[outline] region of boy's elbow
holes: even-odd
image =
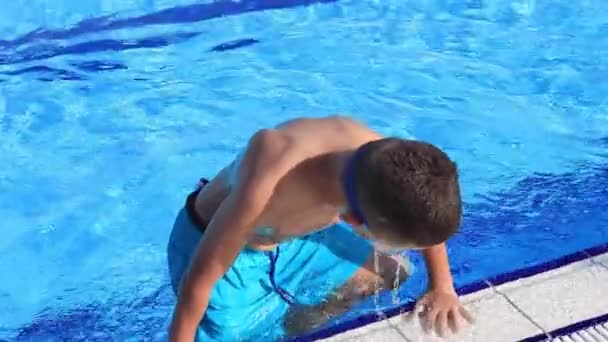
[[[201,267],[192,267],[184,278],[184,280],[180,288],[180,296],[183,291],[183,295],[190,297],[198,297],[202,294],[209,294],[217,281],[223,275],[224,271],[222,267],[218,264],[216,265],[204,265],[205,272],[200,272]],[[212,272],[215,268],[216,272]]]
[[[195,284],[183,283],[178,294],[177,306],[176,307],[176,317],[179,324],[189,328],[196,327],[203,317],[206,311],[211,291],[207,289],[199,284]]]

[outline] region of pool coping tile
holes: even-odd
[[[551,271],[551,276],[540,275],[541,279],[534,278],[507,284],[497,287],[496,291],[507,297],[517,308],[545,331],[551,331],[578,321],[583,321],[604,314],[608,308],[608,296],[603,295],[606,283],[608,283],[608,269],[587,260],[587,262],[580,262],[575,265],[566,266],[564,271]]]
[[[519,311],[507,298],[491,289],[489,289],[487,294],[473,298],[469,296],[463,298],[463,305],[475,318],[475,323],[472,325],[467,325],[458,333],[442,339],[435,334],[429,334],[424,332],[420,324],[418,319],[406,321],[402,321],[396,324],[398,329],[402,331],[409,341],[440,342],[457,342],[461,341],[476,342],[484,342],[492,340],[497,336],[508,337],[508,340],[516,340],[532,335],[542,334],[543,332],[538,326]],[[496,315],[501,318],[498,321]]]
[[[604,267],[608,268],[608,253],[606,253],[593,257],[592,260],[593,262]]]
[[[380,341],[393,342],[397,342],[408,341],[407,337],[403,335],[403,333],[393,327],[389,327],[381,330],[375,330],[368,334],[358,336],[355,340],[357,342],[375,342]],[[342,342],[349,342],[353,340],[345,340]]]
[[[459,287],[457,290],[458,296],[466,296],[487,289],[522,280],[518,283],[525,283],[524,279],[539,275],[545,279],[569,272],[576,272],[578,267],[585,267],[594,260],[598,260],[606,266],[604,261],[606,257],[602,255],[608,253],[608,243],[604,243],[599,245],[576,252],[545,262],[498,275],[485,280],[479,281]],[[389,308],[378,313],[367,313],[350,320],[339,323],[333,326],[328,327],[288,340],[296,342],[315,341],[328,338],[366,326],[376,322],[389,319],[400,314],[406,313],[413,310],[415,306],[415,301],[409,301],[398,306]],[[541,275],[555,269],[555,272]],[[508,285],[502,289],[505,290],[512,285]],[[532,280],[527,283],[535,282]]]
[[[322,339],[322,341],[330,342],[347,341],[351,339],[358,338],[367,335],[375,333],[379,331],[383,331],[387,329],[392,329],[392,327],[388,320],[381,320],[376,322],[363,326],[359,328],[349,330],[343,333],[332,336],[326,339]]]

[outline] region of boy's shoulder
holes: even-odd
[[[365,124],[349,116],[338,114],[320,118],[308,117],[296,118],[282,123],[272,128],[260,129],[252,136],[248,144],[247,153],[253,154],[255,159],[260,159],[265,164],[287,160],[297,159],[300,154],[308,155],[316,147],[323,152],[329,147],[334,145],[333,140],[338,139],[343,140],[348,137],[366,141],[380,136]]]
[[[349,128],[368,128],[363,122],[359,121],[352,116],[344,114],[332,114],[322,117],[300,117],[288,120],[278,124],[275,128],[279,130],[288,129],[286,130],[294,129],[298,129],[302,127],[319,126],[330,126],[343,125]]]
[[[291,144],[289,136],[282,133],[282,132],[272,129],[261,129],[252,136],[249,142],[245,153],[250,157],[248,158],[256,163],[260,163],[266,166],[272,165],[286,156]]]

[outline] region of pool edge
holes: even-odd
[[[483,290],[493,286],[497,286],[520,279],[527,278],[543,273],[580,261],[592,258],[601,254],[608,252],[608,243],[603,243],[598,245],[588,248],[542,263],[526,267],[513,271],[500,274],[490,278],[462,286],[457,289],[457,293],[461,296],[469,294]],[[289,342],[305,342],[328,338],[370,324],[381,321],[412,310],[415,305],[415,301],[410,301],[403,304],[373,313],[364,314],[355,318],[311,333],[286,340]],[[572,325],[580,324],[581,322]]]

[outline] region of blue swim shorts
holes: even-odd
[[[245,247],[225,275],[217,282],[212,292],[206,313],[199,326],[197,340],[202,341],[260,341],[275,340],[284,333],[281,329],[283,317],[291,305],[316,305],[348,281],[362,265],[372,257],[373,248],[369,242],[356,234],[346,225],[336,224],[318,232],[282,243],[272,251],[258,251]],[[187,204],[178,214],[171,234],[168,249],[169,272],[173,289],[175,293],[199,242],[204,233],[204,227],[190,215]],[[194,198],[192,193],[188,199]]]

